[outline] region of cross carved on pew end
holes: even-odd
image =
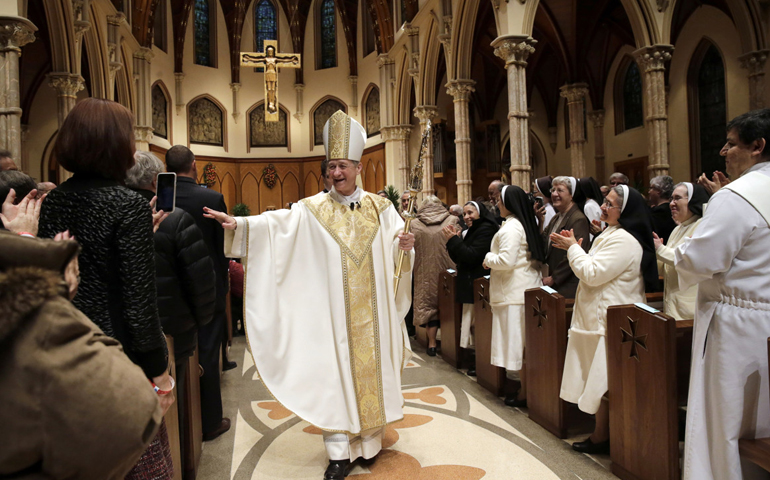
[[[449,285],[446,279],[445,278],[442,280],[444,293],[446,295],[448,295],[450,291]]]
[[[547,311],[542,309],[542,299],[539,297],[535,297],[537,302],[537,306],[532,306],[533,310],[533,314],[538,318],[538,323],[537,327],[541,329],[543,328],[543,323],[548,319],[547,315]]]
[[[638,361],[640,361],[637,348],[637,345],[641,347],[645,350],[649,350],[646,345],[647,334],[643,335],[637,335],[637,320],[633,320],[630,316],[626,316],[629,322],[631,332],[626,331],[625,329],[621,328],[622,336],[622,343],[632,342],[629,358],[634,358]]]
[[[489,303],[486,297],[486,294],[484,285],[480,285],[479,298],[482,304],[482,310],[486,310],[488,303]]]

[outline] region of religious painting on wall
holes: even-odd
[[[250,147],[284,147],[288,146],[287,123],[287,115],[285,111],[278,108],[279,118],[277,122],[265,122],[265,110],[261,104],[252,109],[250,116]]]
[[[325,124],[328,120],[336,111],[340,110],[347,113],[346,107],[341,103],[333,99],[328,99],[316,108],[317,109],[313,112],[314,132],[314,145],[323,145],[323,129]]]
[[[376,135],[380,132],[380,99],[379,90],[377,87],[373,87],[369,93],[365,103],[365,110],[366,130],[369,137]]]
[[[167,100],[164,93],[157,83],[152,89],[151,98],[152,96],[152,126],[154,131],[154,135],[168,140],[167,115]]]
[[[189,137],[191,143],[205,144],[210,145],[223,146],[223,114],[219,107],[213,102],[206,98],[201,98],[190,104],[188,113]]]

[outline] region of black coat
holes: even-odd
[[[84,176],[76,174],[48,194],[41,208],[39,234],[40,238],[53,238],[57,233],[69,230],[82,247],[79,259],[81,281],[73,304],[108,335],[120,341],[127,355],[151,378],[161,375],[167,368],[167,353],[165,340],[158,315],[156,292],[152,213],[147,199],[112,180]]]
[[[474,221],[464,239],[459,236],[454,236],[447,241],[447,249],[450,257],[457,267],[456,294],[456,301],[463,303],[470,304],[474,303],[473,294],[473,284],[474,280],[488,274],[489,270],[483,268],[482,264],[486,254],[490,251],[492,240],[498,229],[497,223],[483,217]]]
[[[199,186],[193,178],[179,176],[177,180],[176,205],[191,215],[202,232],[204,241],[208,248],[210,256],[213,262],[216,276],[216,314],[224,314],[226,307],[226,297],[228,290],[228,262],[224,254],[224,230],[216,220],[203,217],[203,206],[227,213],[227,207],[222,194],[213,190]]]
[[[669,237],[676,225],[676,224],[672,217],[669,203],[664,203],[651,208],[650,217],[652,223],[653,231],[667,243]]]
[[[160,225],[154,236],[157,292],[159,317],[165,333],[173,337],[176,358],[181,359],[192,354],[198,343],[197,336],[198,328],[209,323],[213,319],[216,297],[216,277],[211,259],[201,231],[190,214],[178,207]],[[153,192],[146,190],[136,190],[149,201],[154,196]]]

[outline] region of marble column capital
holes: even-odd
[[[235,92],[239,91],[242,85],[241,83],[231,83],[229,84],[232,91]]]
[[[528,57],[535,52],[535,46],[538,41],[527,35],[507,35],[496,38],[491,44],[494,49],[495,55],[504,60],[507,68],[510,65],[526,66]]]
[[[151,48],[144,47],[140,47],[137,51],[133,53],[133,58],[148,61],[146,62],[151,62],[154,57],[154,54]]]
[[[116,14],[107,16],[107,22],[109,25],[118,26],[122,25],[123,23],[128,21],[127,20],[126,15],[121,12],[119,12]]]
[[[393,125],[395,126],[386,127],[388,140],[404,141],[408,141],[410,137],[412,130],[412,125]]]
[[[0,51],[13,50],[20,51],[21,47],[29,43],[34,42],[37,28],[32,22],[25,18],[13,16],[0,16]]]
[[[568,103],[573,103],[582,101],[588,94],[588,85],[585,83],[576,83],[574,84],[567,84],[560,87],[560,96],[566,99]]]
[[[379,68],[383,68],[385,66],[390,65],[395,63],[395,61],[389,57],[388,56],[387,54],[380,54],[378,58],[377,63]]]
[[[135,127],[134,125],[135,140],[139,142],[143,142],[148,143],[152,140],[153,136],[153,128],[150,126],[144,126],[136,125]]]
[[[471,80],[454,80],[449,82],[445,85],[447,89],[447,93],[454,98],[454,101],[469,101],[471,93],[475,91],[475,81]]]
[[[742,68],[749,70],[749,77],[764,74],[764,67],[767,59],[770,54],[770,50],[760,50],[756,51],[750,52],[740,56],[739,59]]]
[[[294,89],[299,92],[300,92],[304,91],[305,87],[305,84],[297,83],[294,84]]]
[[[77,93],[85,88],[85,83],[82,76],[68,73],[51,73],[48,75],[49,85],[56,90],[58,95],[61,97],[67,97],[76,98]]]
[[[587,113],[587,117],[593,124],[595,128],[599,128],[604,126],[605,114],[605,110],[594,110]]]
[[[665,63],[670,61],[672,52],[675,48],[671,45],[653,45],[638,49],[633,54],[642,70],[648,72],[665,69]]]
[[[438,116],[438,107],[431,105],[422,105],[420,106],[416,106],[413,111],[414,115],[419,119],[422,124]]]

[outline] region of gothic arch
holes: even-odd
[[[382,98],[380,89],[376,84],[370,83],[365,90],[360,103],[362,111],[362,124],[367,132],[367,136],[370,137],[376,135],[381,132],[382,126],[380,122],[382,107]],[[377,91],[380,103],[377,117],[377,121],[379,125],[379,129],[372,133],[369,128],[369,123],[367,117],[369,113],[367,103],[371,94],[375,90]]]
[[[51,52],[52,72],[59,73],[64,72],[68,73],[71,72],[71,54],[72,46],[70,41],[72,37],[69,33],[71,22],[71,14],[65,11],[64,3],[71,6],[71,2],[63,2],[59,0],[43,0],[43,4],[48,25],[51,48]]]
[[[264,99],[257,102],[247,110],[245,117],[247,124],[246,146],[248,154],[252,148],[282,148],[284,147],[270,146],[251,146],[251,113],[257,108],[264,108],[265,99]],[[286,138],[287,142],[286,147],[289,153],[291,150],[291,118],[289,110],[284,105],[279,102],[279,109],[286,115]]]
[[[632,128],[644,127],[644,112],[641,113],[641,125],[629,126],[625,123],[626,105],[624,94],[624,88],[626,84],[626,79],[632,64],[636,64],[638,69],[638,65],[633,57],[629,54],[624,54],[615,73],[615,77],[612,82],[613,94],[615,133],[617,135]],[[642,105],[644,105],[643,96],[644,94],[642,85],[639,92],[642,96]],[[641,70],[638,70],[640,77],[641,82]]]
[[[730,12],[741,42],[741,50],[746,53],[767,48],[766,34],[761,20],[764,16],[760,8],[760,2],[744,0],[725,0]],[[678,7],[682,0],[672,0],[671,4],[665,13],[662,36],[664,43],[670,43],[677,32],[673,31],[674,23],[677,19]]]
[[[169,92],[163,81],[159,79],[152,84],[150,90],[150,94],[152,97],[152,92],[156,86],[158,87],[165,97],[166,103],[166,118],[167,140],[169,144],[174,145],[173,140],[173,101]]]
[[[404,46],[404,51],[398,63],[399,67],[397,77],[398,78],[396,95],[397,101],[395,120],[399,124],[405,125],[410,123],[412,114],[410,107],[411,94],[414,87],[414,83],[408,71],[409,57],[409,53]]]
[[[190,116],[190,106],[199,100],[204,98],[210,101],[216,105],[222,114],[222,147],[226,153],[228,150],[228,133],[227,110],[222,103],[212,96],[208,94],[201,94],[190,100],[186,105],[187,131],[187,145],[189,149],[191,143],[190,134],[190,124],[189,120]],[[215,144],[210,146],[216,146]]]
[[[459,79],[471,79],[471,66],[473,39],[480,0],[460,0],[456,10],[452,31],[453,33],[451,46],[452,58],[448,63],[447,68],[447,73],[448,81]]]
[[[420,70],[420,82],[417,94],[417,105],[435,105],[436,91],[435,87],[437,80],[439,55],[441,47],[441,44],[437,37],[438,33],[437,23],[435,17],[431,21],[427,31],[428,31],[422,51]]]
[[[317,109],[328,100],[333,100],[339,103],[345,108],[343,110],[346,114],[348,111],[348,105],[344,101],[337,97],[330,95],[326,95],[317,101],[309,111],[310,121],[311,128],[309,133],[310,135],[310,150],[312,151],[315,146],[315,120],[314,115]]]
[[[98,98],[107,98],[107,81],[108,75],[105,74],[105,66],[103,60],[107,55],[103,54],[102,46],[104,43],[100,41],[99,30],[95,24],[84,33],[83,41],[83,45],[89,60],[88,64],[91,83],[91,87],[90,96]],[[92,15],[96,14],[92,9]]]

